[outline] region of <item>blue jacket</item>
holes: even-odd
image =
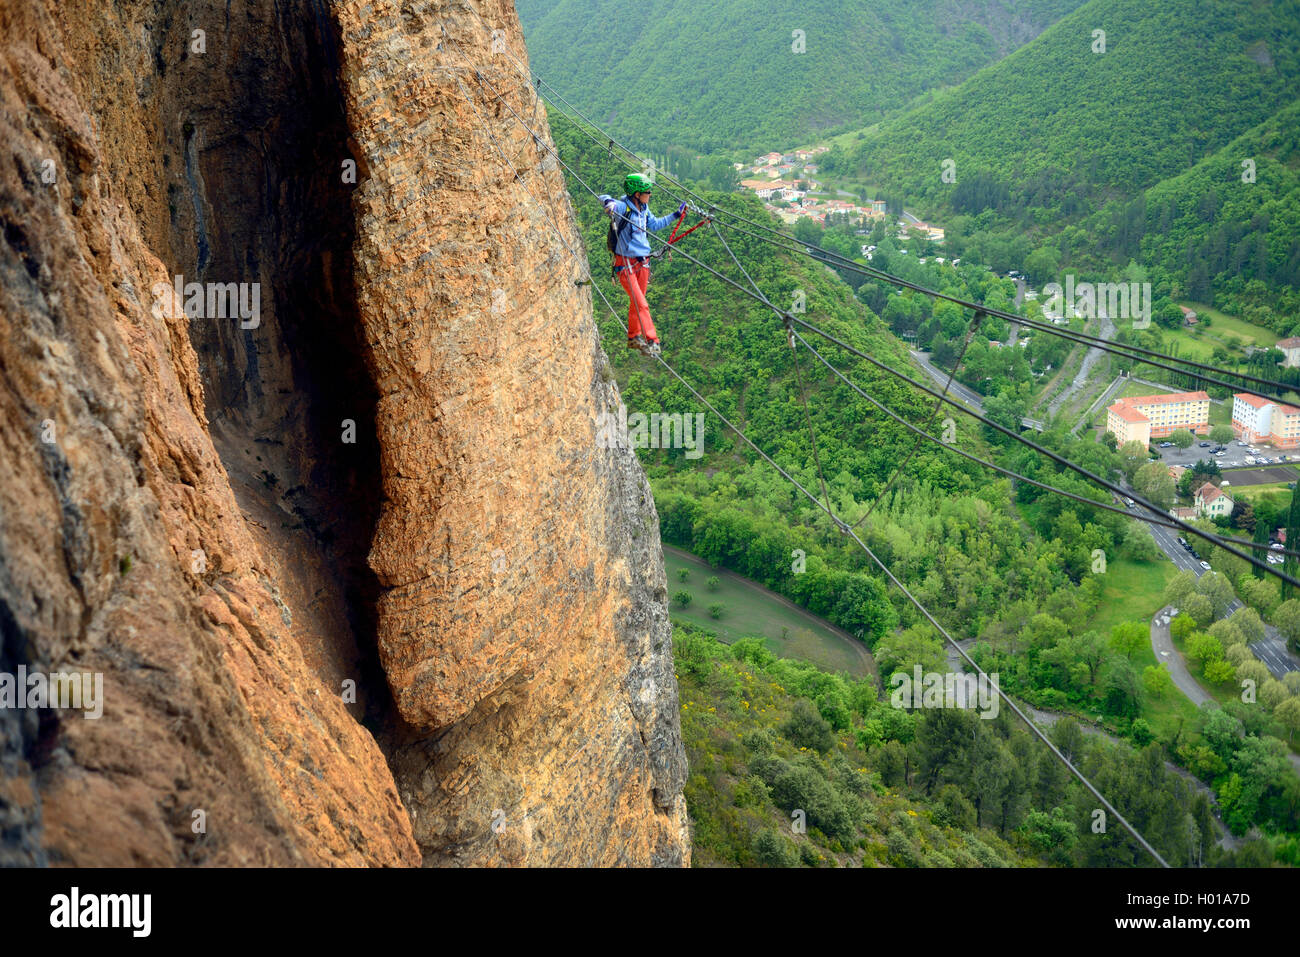
[[[646,233],[647,229],[658,231],[673,223],[677,218],[674,214],[658,217],[650,215],[648,205],[640,208],[632,197],[626,197],[622,200],[614,200],[610,196],[602,194],[599,198],[602,204],[613,201],[614,215],[612,222],[618,235],[615,253],[630,258],[649,256],[651,249]]]

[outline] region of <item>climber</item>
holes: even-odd
[[[674,214],[661,217],[652,216],[647,207],[653,184],[647,176],[634,172],[624,178],[625,195],[621,201],[604,194],[599,197],[611,219],[611,241],[606,241],[614,255],[613,270],[629,297],[628,326],[628,346],[651,358],[660,356],[659,339],[650,315],[645,293],[650,276],[649,261],[651,252],[646,229],[657,231],[684,217],[687,207],[684,202]]]

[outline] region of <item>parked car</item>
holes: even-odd
[[[1199,442],[1199,447],[1205,448],[1210,447],[1212,443],[1207,441]]]
[[[1248,443],[1238,440],[1236,443],[1237,446],[1245,448],[1248,447]]]
[[[1184,548],[1188,547],[1188,541],[1182,537],[1178,537],[1178,544]]]
[[[1204,569],[1209,571],[1211,567],[1207,561],[1200,561],[1200,566]]]
[[[1270,554],[1265,557],[1269,564],[1283,564],[1285,561],[1285,557],[1276,555]]]
[[[1279,542],[1275,542],[1269,546],[1271,549],[1278,550],[1283,550],[1284,546]]]
[[[1159,448],[1167,448],[1172,447],[1173,443],[1167,441],[1159,443]]]

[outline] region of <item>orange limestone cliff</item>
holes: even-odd
[[[339,4],[345,101],[359,172],[355,258],[358,303],[377,387],[384,503],[369,560],[383,586],[378,608],[379,654],[405,728],[393,741],[391,761],[427,864],[683,864],[690,860],[682,789],[685,773],[657,517],[644,473],[631,451],[597,447],[596,418],[620,402],[593,320],[590,294],[575,284],[587,268],[544,117],[521,65],[526,55],[511,3],[406,3],[355,0]],[[512,109],[542,136],[537,144]]]
[[[165,222],[161,183],[140,189],[164,148],[148,96],[114,96],[113,85],[148,78],[155,66],[138,23],[115,22],[108,2],[74,15],[59,1],[0,3],[0,222],[0,634],[0,674],[94,674],[102,691],[95,709],[53,708],[31,698],[0,710],[0,864],[151,865],[398,865],[419,863],[419,853],[385,757],[342,699],[310,669],[300,648],[300,610],[283,602],[272,561],[252,535],[209,434],[202,377],[184,314],[165,294],[174,276],[166,243],[146,240],[147,224]]]
[[[510,3],[158,0],[151,2],[0,0],[0,687],[0,865],[684,865],[690,862],[677,696],[656,512],[645,476],[631,451],[598,447],[595,417],[620,403],[580,279],[587,269],[541,109],[512,57],[526,57]],[[99,713],[11,695],[16,675],[92,675]],[[488,88],[540,130],[539,146]]]

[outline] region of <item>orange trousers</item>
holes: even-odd
[[[614,261],[615,267],[626,266],[617,273],[618,278],[629,298],[628,323],[628,338],[632,339],[639,335],[644,335],[649,342],[658,342],[657,333],[650,316],[647,299],[645,294],[650,276],[649,264],[616,254]]]

